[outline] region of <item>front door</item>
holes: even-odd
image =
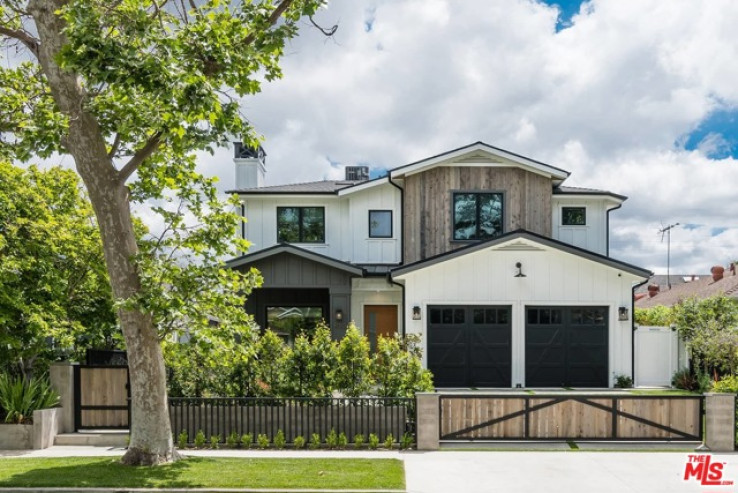
[[[394,337],[397,332],[398,325],[397,314],[397,305],[364,305],[364,333],[369,340],[372,352],[376,351],[378,338],[379,336],[388,337]]]

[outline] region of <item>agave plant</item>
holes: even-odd
[[[5,423],[22,423],[30,421],[35,410],[55,407],[59,402],[59,397],[46,379],[34,378],[27,380],[21,377],[14,378],[7,375],[0,374],[0,408],[6,412]]]

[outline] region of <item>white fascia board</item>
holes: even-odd
[[[395,178],[411,175],[422,172],[430,168],[448,163],[449,164],[455,160],[466,155],[481,151],[494,157],[502,158],[512,163],[506,163],[502,162],[493,164],[481,162],[477,164],[472,162],[468,163],[463,163],[463,166],[482,166],[519,167],[538,174],[545,176],[554,180],[557,184],[562,182],[569,176],[568,172],[551,167],[507,152],[500,149],[490,147],[481,143],[467,147],[445,154],[417,162],[417,163],[390,171],[390,177]]]
[[[378,179],[372,180],[339,190],[337,194],[338,196],[342,196],[361,191],[365,190],[379,186],[389,183],[389,177],[383,177]]]

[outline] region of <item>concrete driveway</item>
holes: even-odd
[[[704,486],[696,479],[684,480],[685,466],[690,454],[683,452],[593,452],[517,451],[507,452],[485,451],[444,451],[440,452],[412,452],[403,454],[406,471],[407,491],[411,493],[457,492],[472,493],[490,492],[605,493],[655,492],[674,493],[684,492],[723,493],[738,492],[738,454],[710,454],[712,462],[725,462],[722,480],[733,481],[734,485]]]

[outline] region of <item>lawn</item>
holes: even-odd
[[[402,462],[394,459],[279,459],[207,458],[189,458],[170,464],[154,467],[130,467],[119,464],[117,458],[44,458],[32,459],[12,458],[0,459],[0,487],[93,487],[234,488],[367,489],[404,489],[404,471]]]

